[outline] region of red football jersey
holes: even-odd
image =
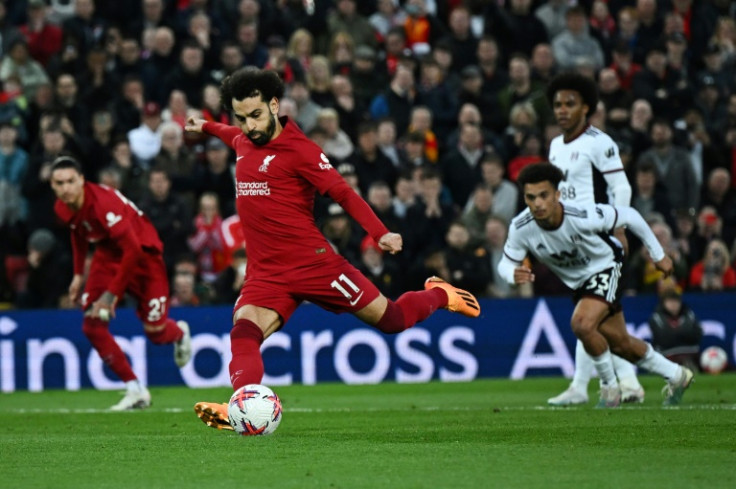
[[[321,255],[334,253],[328,242],[316,226],[313,213],[315,191],[330,195],[377,240],[388,231],[368,206],[349,186],[342,177],[332,166],[320,147],[306,137],[296,124],[282,116],[283,131],[273,140],[262,146],[254,145],[239,128],[212,122],[204,123],[204,131],[220,138],[236,151],[236,208],[241,221],[248,254],[248,274],[264,270],[272,271],[319,264]]]
[[[84,262],[89,243],[95,243],[95,259],[121,262],[120,271],[107,289],[119,297],[125,289],[131,270],[143,251],[162,253],[163,246],[153,225],[138,208],[118,191],[106,186],[85,182],[84,187],[84,200],[82,208],[75,212],[57,198],[54,208],[55,212],[63,222],[70,227],[74,260],[74,274],[83,274]]]

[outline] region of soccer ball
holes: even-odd
[[[700,363],[702,371],[715,375],[721,373],[727,367],[728,360],[726,352],[721,348],[717,346],[710,346],[703,351],[700,357]]]
[[[245,436],[258,435],[267,435],[273,433],[280,424],[282,417],[282,408],[280,399],[271,389],[263,385],[255,384],[250,384],[237,389],[231,397],[228,406],[228,416],[230,424],[238,434]]]

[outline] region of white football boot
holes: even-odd
[[[566,390],[557,396],[547,399],[547,404],[554,406],[564,406],[584,404],[589,402],[587,393],[579,391],[571,384]]]
[[[615,408],[619,406],[621,402],[621,390],[618,385],[614,386],[610,386],[602,384],[600,386],[600,398],[595,408]]]
[[[179,368],[184,367],[189,361],[192,355],[191,338],[190,329],[188,323],[184,321],[177,321],[177,326],[183,331],[183,337],[174,344],[174,356],[175,362]]]
[[[136,389],[129,389],[121,400],[110,408],[111,411],[123,411],[137,409],[144,409],[151,406],[151,396],[149,391],[144,386],[140,386]]]
[[[663,389],[663,393],[665,397],[663,404],[665,406],[674,406],[679,404],[686,389],[690,386],[693,381],[694,375],[692,371],[685,367],[680,367],[681,372],[677,379],[669,381]]]

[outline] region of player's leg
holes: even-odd
[[[622,392],[622,403],[643,403],[645,394],[644,390],[638,379],[635,365],[625,359],[614,354],[612,357],[614,369]]]
[[[184,321],[176,321],[168,317],[169,307],[169,286],[166,268],[161,255],[147,255],[139,264],[137,270],[128,287],[129,291],[138,301],[137,314],[143,323],[144,331],[149,340],[155,345],[174,344],[174,361],[180,368],[187,364],[191,357],[191,337],[189,325]]]
[[[102,294],[106,289],[109,282],[116,275],[118,268],[118,263],[102,261],[94,257],[82,297],[82,307],[84,315],[82,328],[83,332],[106,365],[125,383],[126,392],[123,398],[109,409],[116,411],[148,407],[151,403],[150,394],[134,373],[128,359],[109,331],[109,323],[98,318],[93,318],[88,314],[91,306]]]
[[[231,342],[232,359],[229,365],[230,377],[234,390],[248,384],[259,384],[262,380],[264,369],[260,348],[263,341],[282,326],[299,304],[283,289],[276,289],[251,277],[244,285],[234,309]],[[206,425],[221,430],[232,430],[227,413],[228,403],[206,402],[198,402],[194,408],[196,414]],[[263,304],[255,307],[254,303]]]
[[[557,396],[548,399],[548,404],[555,406],[564,406],[582,404],[587,403],[589,399],[587,391],[589,382],[595,369],[592,358],[585,350],[583,343],[579,339],[576,341],[575,360],[575,368],[572,380],[567,389]]]
[[[610,304],[595,297],[588,296],[579,300],[574,310],[571,321],[571,326],[574,334],[582,342],[586,352],[590,355],[594,366],[600,378],[601,393],[598,407],[616,407],[620,402],[620,389],[614,372],[610,349],[606,338],[599,330],[599,325],[610,313]]]
[[[675,405],[679,403],[684,392],[689,386],[693,378],[692,371],[673,362],[654,350],[650,344],[630,335],[626,329],[623,313],[619,312],[604,321],[600,329],[608,340],[613,351],[620,356],[651,372],[659,374],[666,379],[667,383],[664,389],[665,397],[664,405]]]

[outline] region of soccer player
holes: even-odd
[[[614,371],[611,352],[615,353],[638,365],[667,379],[664,405],[677,405],[693,378],[693,372],[667,359],[646,343],[632,336],[627,332],[620,302],[619,278],[623,254],[621,248],[613,240],[611,235],[617,226],[625,225],[642,240],[648,250],[656,268],[667,276],[672,273],[673,266],[651,230],[638,212],[629,207],[603,204],[563,205],[559,188],[564,176],[560,169],[550,163],[541,163],[524,167],[517,180],[522,190],[527,208],[512,220],[504,250],[504,255],[499,264],[499,273],[511,284],[534,282],[534,274],[523,262],[529,252],[545,264],[567,285],[574,290],[575,308],[570,322],[573,331],[591,357],[600,378],[601,390],[598,407],[617,407],[621,401],[621,390]]]
[[[291,119],[278,117],[279,99],[283,96],[284,84],[275,72],[244,67],[222,81],[222,104],[233,111],[235,127],[196,118],[189,118],[186,130],[198,133],[203,132],[220,138],[236,152],[236,208],[241,221],[248,252],[246,279],[234,308],[231,338],[232,361],[229,366],[232,386],[236,390],[244,385],[261,383],[264,370],[260,347],[263,340],[283,326],[300,303],[307,300],[333,312],[348,312],[385,333],[398,333],[429,317],[436,309],[443,308],[474,318],[480,314],[479,304],[471,294],[456,288],[436,277],[427,278],[423,291],[405,293],[394,302],[386,298],[367,278],[335,251],[315,225],[313,214],[315,191],[332,198],[359,223],[384,251],[396,253],[402,250],[402,236],[388,231],[366,203],[342,178],[319,147],[308,139]],[[227,418],[227,404],[200,402],[195,405],[195,412],[209,427],[232,430]]]
[[[557,123],[563,132],[551,141],[548,160],[563,171],[563,180],[560,185],[561,201],[576,206],[595,203],[593,167],[602,174],[607,184],[608,202],[618,206],[629,206],[632,193],[616,143],[604,132],[590,124],[588,119],[595,111],[598,101],[598,93],[594,81],[578,73],[563,73],[554,78],[548,86],[547,95]],[[575,371],[570,386],[559,395],[548,399],[548,403],[557,406],[588,403],[588,385],[594,370],[593,362],[578,340],[575,353]],[[644,390],[637,379],[635,366],[614,354],[613,361],[614,367],[622,389],[623,402],[644,402]],[[626,250],[627,244],[624,228],[616,229],[615,236]]]
[[[151,405],[151,396],[147,389],[137,378],[126,357],[109,330],[109,320],[115,317],[116,302],[127,292],[137,300],[137,316],[142,320],[146,336],[155,344],[174,344],[174,358],[177,365],[182,368],[191,358],[191,343],[189,327],[185,321],[175,322],[168,317],[169,290],[167,273],[162,256],[163,246],[153,226],[140,210],[117,190],[85,181],[80,163],[69,156],[60,156],[52,163],[50,183],[57,198],[54,208],[55,213],[70,229],[73,257],[74,275],[68,291],[73,302],[80,300],[85,262],[90,242],[95,246],[88,277],[81,298],[81,305],[84,312],[82,330],[102,359],[126,385],[126,395],[110,409],[116,411],[145,408]]]

